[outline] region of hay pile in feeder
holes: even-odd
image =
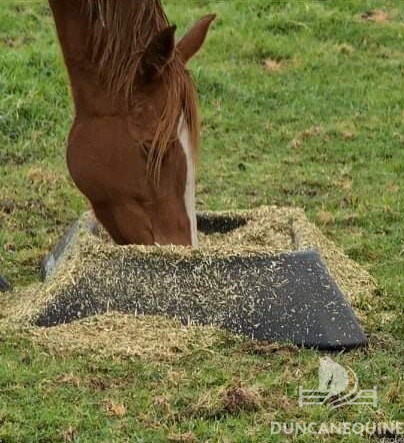
[[[356,314],[361,318],[360,301],[371,298],[375,284],[368,272],[351,260],[307,220],[302,210],[293,208],[264,207],[254,210],[200,214],[198,221],[200,246],[196,249],[168,246],[115,246],[94,220],[91,213],[84,214],[71,232],[68,244],[45,282],[8,297],[2,303],[2,323],[18,325],[50,325],[108,311],[137,312],[137,303],[141,303],[143,312],[153,304],[153,314],[163,315],[184,305],[195,311],[202,307],[205,317],[203,322],[218,324],[222,319],[217,315],[222,310],[237,310],[237,316],[247,318],[254,309],[252,295],[257,288],[246,288],[246,297],[240,298],[239,273],[251,272],[250,268],[242,266],[243,261],[256,257],[268,257],[284,252],[311,249],[318,250],[332,277],[355,309]],[[94,337],[87,323],[64,325],[42,334],[45,341],[55,342],[57,336],[63,341],[71,341],[67,332],[71,328],[80,335],[83,345],[103,346],[108,335],[108,326],[103,333],[102,323],[110,321],[110,317],[101,317],[96,321],[101,331]],[[229,275],[225,286],[216,281],[222,278],[221,269],[228,260],[237,264],[233,275]],[[63,299],[62,306],[78,313],[75,317],[64,317],[58,302]],[[167,299],[162,287],[171,295]],[[267,273],[272,270],[267,268],[262,271]],[[216,293],[219,286],[222,293]],[[121,296],[121,302],[115,302]]]

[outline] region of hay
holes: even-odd
[[[263,207],[255,210],[200,214],[199,226],[205,233],[199,232],[200,247],[196,249],[168,246],[115,246],[95,222],[91,213],[84,214],[70,234],[69,245],[56,264],[55,270],[43,284],[32,286],[11,294],[1,301],[0,327],[23,327],[34,324],[44,310],[51,310],[57,299],[70,292],[74,298],[66,299],[68,304],[82,303],[84,316],[87,308],[89,290],[104,297],[107,292],[109,300],[114,300],[115,294],[126,292],[128,300],[140,291],[146,292],[141,301],[146,305],[159,298],[162,314],[171,308],[159,294],[163,283],[177,303],[198,303],[206,309],[213,323],[217,322],[219,312],[227,302],[226,310],[242,303],[241,315],[248,317],[253,309],[253,298],[241,300],[238,287],[226,286],[224,298],[215,293],[215,270],[214,263],[239,258],[244,259],[259,256],[271,256],[282,252],[314,249],[318,250],[331,275],[355,310],[358,317],[362,318],[361,308],[364,299],[371,300],[376,284],[368,272],[351,260],[306,219],[303,210],[293,208]],[[137,341],[136,335],[150,334],[146,324],[154,325],[152,329],[165,328],[168,346],[184,346],[183,328],[176,323],[154,318],[140,320],[133,316],[117,316],[117,325],[124,325],[123,341],[111,331],[111,314],[97,318],[55,327],[50,329],[32,328],[32,334],[52,347],[65,343],[67,347],[88,349],[92,351],[96,348],[121,353],[140,353],[145,343]],[[181,287],[177,267],[185,262],[194,263],[187,288]],[[158,337],[153,335],[148,338],[154,346]],[[197,289],[204,288],[204,294]]]
[[[221,339],[222,334],[216,328],[184,326],[177,321],[151,316],[135,316],[112,312],[72,323],[60,325],[50,328],[31,328],[27,331],[35,342],[46,347],[50,353],[57,355],[76,354],[85,354],[90,353],[97,356],[113,356],[138,357],[147,361],[172,361],[198,350],[208,350]]]

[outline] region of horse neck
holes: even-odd
[[[97,64],[93,61],[88,46],[88,36],[90,28],[90,19],[83,6],[84,0],[49,0],[56,26],[57,33],[70,79],[71,88],[76,111],[76,115],[92,115],[96,114],[105,115],[114,115],[123,112],[124,101],[116,94],[112,94],[101,81]]]

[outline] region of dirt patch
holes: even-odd
[[[305,141],[314,137],[324,137],[325,135],[325,131],[322,127],[318,126],[313,126],[302,131],[298,134],[296,136],[290,143],[290,146],[295,149],[299,148],[303,143]]]
[[[198,441],[194,435],[193,433],[189,432],[188,433],[180,434],[170,434],[167,438],[169,442],[176,443],[195,443]]]
[[[270,59],[272,58],[267,58],[263,63],[264,70],[270,73],[274,73],[279,72],[282,68],[283,67],[282,62],[276,60]]]
[[[124,404],[115,402],[116,401],[109,399],[107,399],[102,402],[102,409],[104,412],[108,417],[112,417],[121,418],[125,416],[127,412],[126,408]]]
[[[273,343],[265,341],[256,341],[252,340],[250,341],[246,341],[241,344],[240,349],[242,352],[246,352],[251,354],[260,355],[270,355],[275,353],[280,354],[293,354],[298,352],[298,348],[294,345],[286,344]]]
[[[389,16],[385,11],[381,10],[369,10],[371,11],[367,11],[362,14],[361,13],[361,18],[366,21],[372,21],[370,22],[380,23],[385,22],[389,20]]]
[[[259,410],[262,403],[261,397],[259,393],[252,389],[244,386],[240,384],[229,387],[222,392],[220,396],[223,403],[223,407],[225,411],[231,414],[239,413],[243,411],[252,412]]]

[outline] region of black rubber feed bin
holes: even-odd
[[[356,292],[373,291],[373,281],[366,271],[350,260],[311,224],[300,210],[272,207],[249,211],[199,214],[200,247],[196,249],[176,247],[147,247],[137,246],[117,247],[110,242],[89,213],[85,214],[69,231],[44,261],[45,294],[33,302],[32,323],[38,326],[52,326],[111,311],[173,317],[187,324],[215,325],[255,339],[291,343],[301,346],[332,350],[347,349],[368,344],[367,340],[339,285],[354,303]]]
[[[11,289],[10,285],[6,280],[5,278],[0,275],[0,292],[5,292],[10,290]]]

